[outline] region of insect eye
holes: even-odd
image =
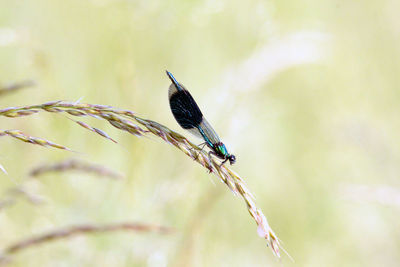
[[[235,163],[236,159],[237,158],[233,155],[230,155],[229,158],[228,158],[231,165]]]

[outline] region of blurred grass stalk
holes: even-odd
[[[104,225],[95,225],[91,224],[71,226],[69,227],[59,229],[30,238],[19,241],[3,249],[0,253],[0,264],[7,264],[11,261],[9,257],[14,254],[30,247],[36,246],[46,242],[55,241],[59,239],[71,237],[76,235],[80,235],[84,234],[104,232],[124,231],[145,232],[154,232],[162,234],[166,234],[171,233],[173,229],[166,227],[162,226],[139,223],[129,222],[124,223],[120,223]]]
[[[57,163],[49,164],[44,164],[35,168],[30,171],[29,176],[37,177],[50,172],[59,172],[74,171],[78,171],[86,173],[91,173],[101,177],[107,177],[113,179],[122,179],[124,176],[121,174],[107,168],[102,165],[98,165],[85,162],[75,159],[69,159]]]
[[[30,203],[36,205],[45,203],[45,198],[41,196],[30,191],[28,183],[37,182],[39,176],[49,173],[58,172],[58,173],[70,171],[78,171],[84,173],[92,174],[99,177],[106,177],[113,180],[119,180],[125,177],[121,174],[103,166],[85,162],[77,159],[69,159],[63,161],[51,164],[44,164],[34,168],[29,172],[29,176],[36,179],[26,179],[23,183],[13,187],[7,190],[0,198],[0,211],[4,209],[8,208],[14,205],[17,201],[17,199],[24,199]]]
[[[27,81],[17,82],[0,88],[0,96],[18,91],[18,90],[34,86],[35,84],[35,82],[31,80],[25,80]]]
[[[264,214],[256,205],[255,200],[253,196],[241,177],[224,165],[222,165],[207,153],[191,142],[183,136],[156,122],[138,117],[131,111],[118,109],[110,106],[90,104],[86,104],[58,101],[54,101],[38,105],[33,105],[22,107],[11,107],[0,110],[0,116],[10,117],[11,118],[31,115],[41,111],[56,113],[66,113],[76,117],[87,116],[106,120],[114,127],[136,136],[145,136],[151,134],[159,137],[169,144],[174,146],[207,169],[210,173],[214,173],[236,195],[240,195],[245,202],[248,210],[258,226],[257,231],[259,235],[267,240],[267,245],[270,246],[275,256],[280,258],[280,250],[281,246],[278,238],[270,227]],[[68,150],[66,147],[55,144],[45,140],[24,136],[20,131],[3,131],[3,134],[7,134],[26,142]],[[107,134],[100,130],[93,128],[85,123],[76,121],[81,126],[95,132],[108,139],[114,141]]]

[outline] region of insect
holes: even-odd
[[[222,164],[229,160],[231,165],[235,163],[236,157],[228,152],[225,145],[221,141],[216,132],[204,117],[196,102],[186,88],[176,80],[172,74],[168,71],[166,71],[167,74],[172,83],[169,88],[169,99],[171,111],[179,125],[186,130],[199,137],[204,139],[206,145],[211,149],[210,153],[223,160]]]

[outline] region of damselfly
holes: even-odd
[[[166,72],[172,83],[169,88],[169,99],[171,110],[175,118],[181,127],[195,135],[204,139],[206,145],[212,150],[210,153],[223,160],[222,164],[229,160],[230,164],[234,164],[236,160],[236,157],[228,152],[225,146],[221,141],[216,132],[204,117],[197,104],[186,88],[176,80],[172,74],[168,70]]]

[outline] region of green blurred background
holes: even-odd
[[[169,235],[122,233],[81,236],[32,248],[15,255],[12,264],[16,266],[398,266],[400,261],[400,140],[400,65],[400,2],[395,0],[373,1],[236,1],[146,1],[122,0],[16,1],[0,0],[0,83],[5,84],[27,79],[36,80],[36,87],[0,98],[1,107],[38,104],[54,100],[80,101],[86,103],[110,105],[135,111],[141,116],[161,123],[199,142],[180,128],[171,114],[167,98],[168,79],[165,74],[166,68],[189,89],[208,119],[237,159],[233,167],[245,180],[284,246],[294,259],[294,264],[285,256],[280,264],[256,233],[256,225],[246,210],[244,203],[215,178],[176,149],[155,138],[136,138],[112,127],[106,122],[86,118],[82,120],[105,131],[118,141],[117,145],[78,126],[64,115],[43,113],[21,118],[0,118],[1,129],[15,129],[65,145],[81,153],[73,153],[31,145],[6,137],[0,138],[0,162],[9,174],[0,173],[0,188],[3,194],[16,185],[25,184],[30,170],[37,165],[56,162],[73,157],[103,165],[125,174],[126,179],[118,181],[77,173],[49,174],[26,184],[28,190],[46,200],[43,205],[33,205],[25,201],[0,211],[0,246],[4,247],[18,240],[61,227],[85,223],[101,224],[125,221],[137,221],[174,227],[177,232]]]

